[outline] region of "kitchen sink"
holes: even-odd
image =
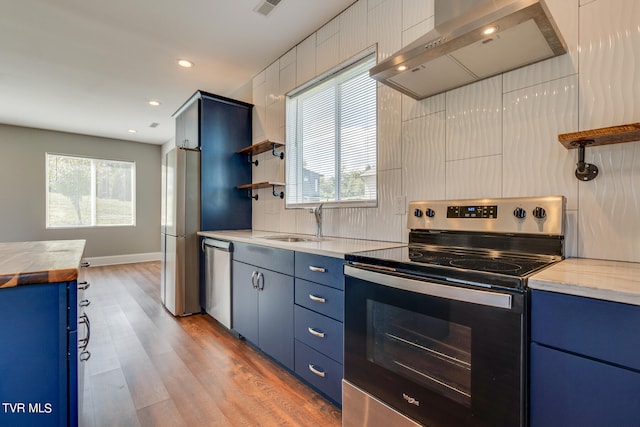
[[[273,240],[277,241],[293,243],[298,242],[317,242],[323,240],[318,238],[314,237],[294,236],[290,235],[280,235],[276,236],[266,236],[261,238],[269,240]]]

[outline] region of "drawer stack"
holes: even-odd
[[[342,401],[341,390],[341,383],[343,375],[343,336],[344,288],[343,259],[334,258],[306,253],[295,252],[295,302],[294,313],[295,323],[294,327],[295,363],[295,373],[339,405]]]

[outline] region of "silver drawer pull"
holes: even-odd
[[[309,294],[309,299],[315,302],[324,303],[326,302],[326,299],[321,297],[316,296],[312,294]]]
[[[311,372],[316,375],[323,378],[327,375],[326,374],[325,372],[318,369],[312,364],[309,364],[308,367]]]
[[[326,273],[326,269],[321,267],[309,266],[309,270],[313,271],[314,272]]]
[[[325,333],[317,330],[311,327],[308,327],[308,332],[313,335],[317,337],[323,338],[325,337]]]
[[[80,301],[79,306],[83,308],[86,307],[87,307],[91,304],[90,300],[86,299],[82,299],[84,300]]]
[[[86,290],[90,287],[90,283],[87,281],[80,281],[82,282],[78,282],[78,290],[82,290],[82,291]]]

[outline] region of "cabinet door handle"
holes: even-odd
[[[89,345],[91,332],[90,331],[90,322],[89,317],[85,314],[87,313],[84,313],[80,316],[78,324],[85,324],[87,329],[87,333],[85,337],[85,338],[79,340],[79,349],[82,350],[86,350],[87,346]]]
[[[79,306],[83,308],[86,307],[87,307],[91,304],[90,300],[86,299],[82,299],[84,300],[80,301]]]
[[[309,266],[309,270],[313,271],[314,272],[326,273],[326,269],[321,267],[311,266]]]
[[[91,265],[90,261],[83,261],[85,262],[81,262],[80,267],[85,268],[91,267],[89,266]]]
[[[322,303],[326,303],[326,299],[312,294],[309,294],[309,299],[315,302]]]
[[[323,378],[327,375],[326,374],[324,371],[320,370],[313,365],[314,364],[309,364],[308,367],[311,372],[316,375]]]
[[[258,285],[258,290],[262,291],[263,289],[264,291],[264,276],[262,272],[258,273],[257,281]]]
[[[257,287],[256,280],[255,280],[258,273],[259,272],[253,271],[251,277],[252,288],[257,289]]]
[[[79,358],[81,362],[85,362],[90,359],[91,355],[91,352],[87,350],[85,350],[81,352]]]
[[[90,283],[87,281],[82,281],[78,283],[78,289],[83,291],[86,290],[90,287]]]
[[[308,332],[313,335],[320,338],[324,338],[325,337],[325,333],[314,328],[310,327],[308,327]]]

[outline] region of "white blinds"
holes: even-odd
[[[287,176],[286,180],[287,206],[295,205],[316,204],[320,202],[337,203],[356,203],[375,204],[376,198],[376,82],[369,77],[368,71],[375,63],[375,54],[371,53],[363,59],[334,71],[314,85],[287,97]]]

